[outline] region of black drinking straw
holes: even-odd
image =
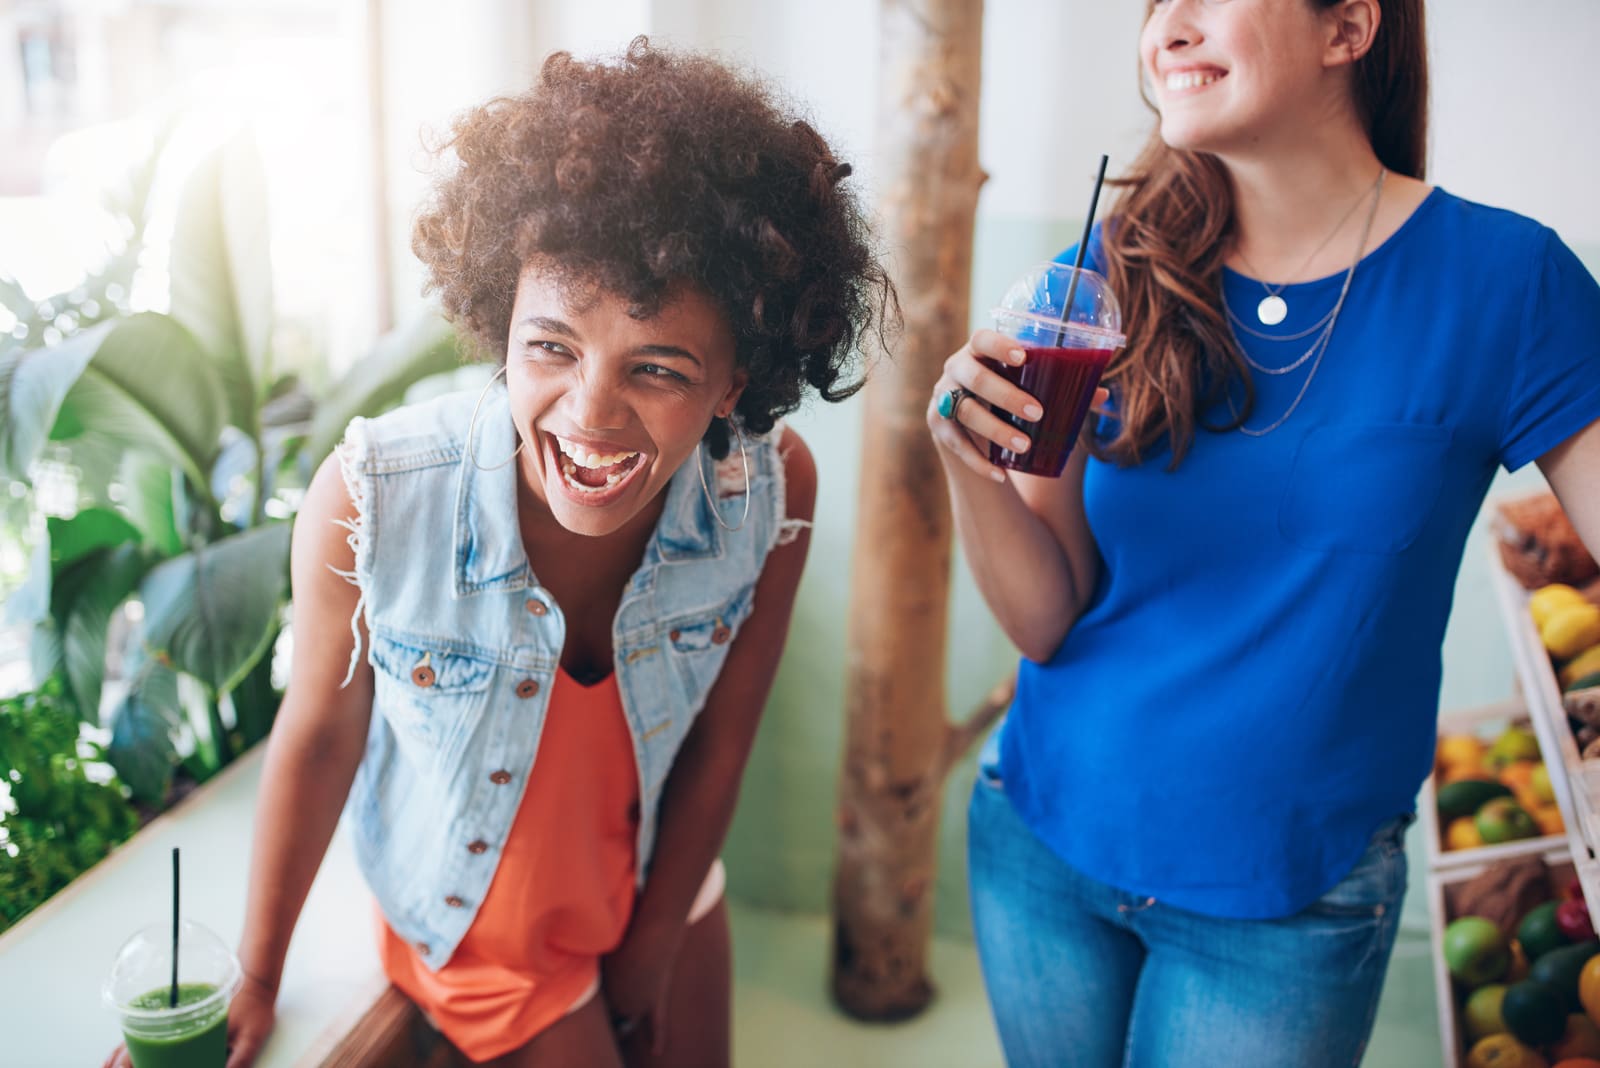
[[[1061,347],[1064,336],[1064,328],[1068,323],[1078,281],[1096,214],[1097,205],[1108,163],[1108,155],[1102,154],[1083,231],[1078,247],[1060,321],[1062,328],[1056,331],[1055,347]]]
[[[169,1007],[177,1008],[179,991],[178,968],[179,940],[179,872],[180,868],[179,849],[175,846],[171,851],[172,865],[172,942],[171,965],[171,982],[169,1000]]]

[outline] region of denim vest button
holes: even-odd
[[[447,907],[454,908],[461,908],[464,904],[463,900],[459,897],[451,894],[444,899],[444,903]]]
[[[498,770],[491,773],[489,777],[490,781],[497,785],[504,785],[510,782],[512,777],[508,771],[502,770]]]
[[[548,610],[547,606],[541,601],[537,599],[530,598],[525,603],[526,609],[535,616],[541,617],[547,614]]]
[[[482,840],[475,840],[470,843],[466,847],[469,853],[476,855],[480,855],[487,851],[488,844]]]
[[[411,675],[413,683],[419,687],[426,688],[433,686],[436,680],[436,674],[433,669],[425,664],[420,664],[413,668]]]
[[[535,680],[530,678],[522,681],[515,687],[515,692],[518,697],[525,699],[530,698],[538,694],[540,690],[540,684]]]
[[[424,957],[430,956],[431,948],[429,944],[425,942],[420,942],[415,944],[415,948],[420,955]]]
[[[715,644],[725,644],[731,637],[731,630],[725,625],[719,624],[714,629],[711,636],[711,641]]]
[[[679,640],[681,636],[681,631],[677,629],[670,630],[669,639],[675,642]]]

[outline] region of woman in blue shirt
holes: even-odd
[[[1464,543],[1496,468],[1538,463],[1592,552],[1600,541],[1600,288],[1554,232],[1526,218],[1467,202],[1424,182],[1427,77],[1422,0],[1159,0],[1148,5],[1141,62],[1161,123],[1085,256],[1119,295],[1130,340],[1108,370],[1109,399],[1059,481],[1007,474],[987,462],[987,443],[1026,448],[983,404],[939,403],[955,388],[1029,420],[1039,407],[977,359],[1022,362],[1014,342],[985,329],[949,359],[929,408],[966,555],[990,607],[1023,654],[1015,704],[986,754],[969,813],[972,898],[981,959],[1003,1043],[1012,1065],[1356,1064],[1370,1034],[1407,879],[1401,837],[1432,758],[1443,633]]]

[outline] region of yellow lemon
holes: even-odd
[[[1559,659],[1573,658],[1593,645],[1600,645],[1600,605],[1585,603],[1563,606],[1555,610],[1540,629],[1541,640],[1550,654]]]
[[[1457,850],[1475,848],[1483,845],[1484,841],[1473,817],[1469,816],[1452,820],[1446,831],[1446,850]]]
[[[1536,627],[1542,628],[1544,624],[1556,610],[1567,606],[1585,603],[1585,599],[1579,591],[1569,585],[1559,584],[1552,584],[1543,587],[1531,594],[1528,601],[1528,608]]]
[[[1441,767],[1460,766],[1475,766],[1480,764],[1486,750],[1485,744],[1478,738],[1469,734],[1442,735],[1437,742],[1436,761]]]

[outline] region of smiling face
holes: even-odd
[[[1351,57],[1342,40],[1338,5],[1326,8],[1309,0],[1154,0],[1141,36],[1141,56],[1144,73],[1161,116],[1161,138],[1174,148],[1225,155],[1249,151],[1287,136],[1291,137],[1352,106],[1348,64]]]
[[[625,301],[604,291],[581,299],[562,292],[551,275],[531,264],[520,275],[510,327],[506,378],[512,416],[525,446],[519,462],[525,484],[560,525],[573,532],[598,537],[616,532],[654,501],[680,466],[690,458],[713,417],[730,414],[743,388],[746,374],[736,368],[734,336],[724,313],[706,294],[683,287],[652,318],[630,318]]]

